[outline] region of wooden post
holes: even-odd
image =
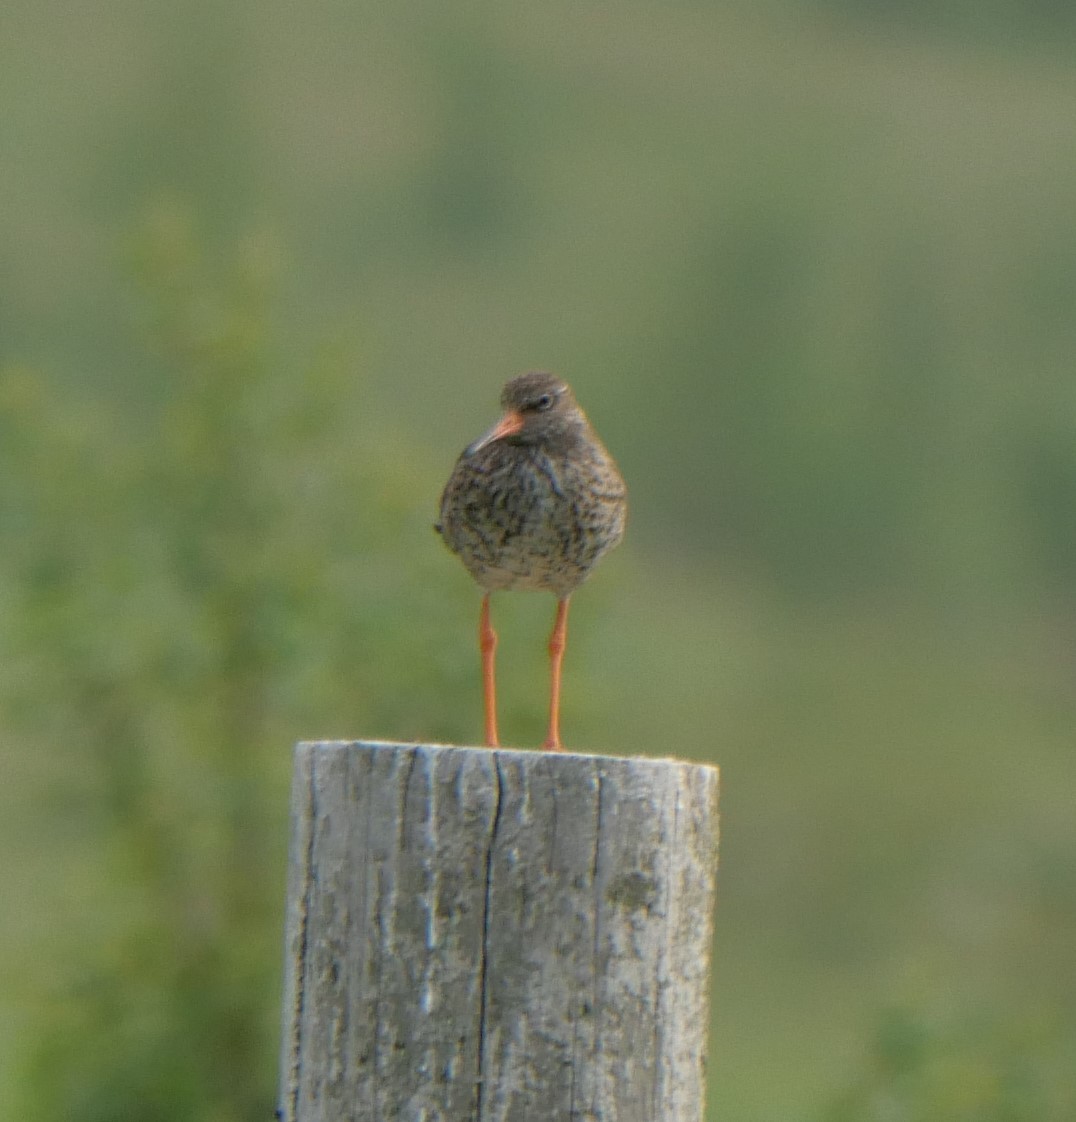
[[[296,748],[287,913],[280,1119],[293,1122],[701,1122],[716,847],[717,769],[678,761],[404,744],[303,743]]]

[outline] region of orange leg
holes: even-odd
[[[481,654],[483,683],[485,723],[485,741],[487,747],[499,747],[496,714],[495,666],[495,653],[497,645],[497,636],[490,619],[490,596],[487,592],[483,598],[480,615],[479,642]]]
[[[551,686],[548,735],[543,747],[552,750],[562,750],[559,728],[561,670],[567,635],[567,624],[569,597],[558,600],[556,616],[548,647],[551,667]]]

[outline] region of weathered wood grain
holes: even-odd
[[[717,771],[673,760],[627,759],[570,754],[360,742],[300,744],[296,749],[287,914],[280,1118],[295,1122],[702,1122],[704,1061],[717,830]]]

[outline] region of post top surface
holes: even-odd
[[[419,751],[431,754],[444,752],[489,755],[496,759],[514,758],[529,761],[544,760],[555,766],[559,763],[576,764],[584,761],[597,762],[605,766],[618,764],[659,768],[674,766],[695,768],[718,775],[719,769],[716,765],[672,757],[625,756],[567,751],[553,751],[507,747],[488,748],[483,746],[455,745],[422,742],[418,741],[398,742],[379,740],[302,740],[296,748],[314,750],[370,749],[380,752]]]

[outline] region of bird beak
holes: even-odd
[[[524,425],[524,418],[519,412],[511,411],[505,414],[489,431],[475,441],[465,449],[464,456],[468,457],[472,456],[492,442],[510,436],[519,432]]]

